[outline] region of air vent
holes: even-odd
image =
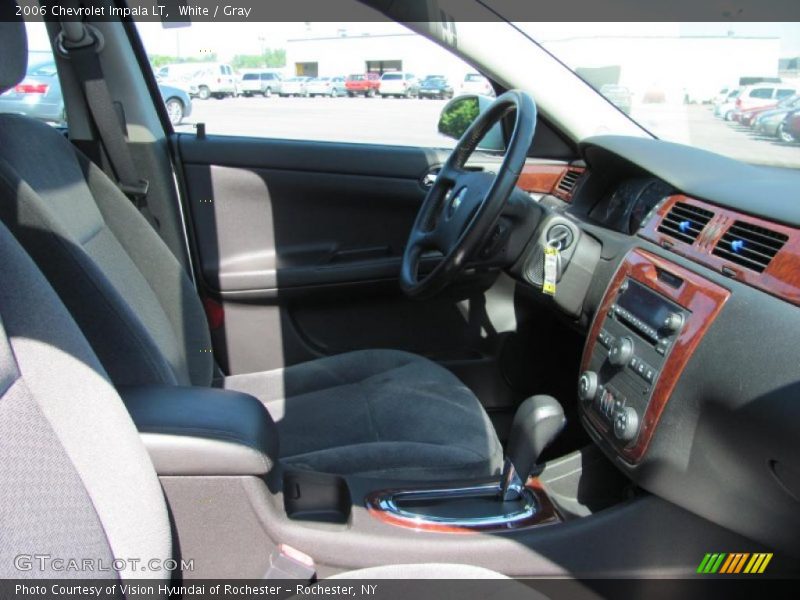
[[[768,266],[772,259],[788,240],[788,236],[777,232],[742,221],[736,221],[722,237],[714,249],[713,254],[734,263],[760,273]]]
[[[708,223],[714,215],[713,212],[682,202],[677,202],[673,206],[658,227],[658,232],[668,235],[678,240],[691,244],[695,241]]]
[[[583,173],[583,171],[569,169],[562,177],[559,182],[556,189],[563,194],[567,196],[571,195],[577,182]]]

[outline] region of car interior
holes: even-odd
[[[447,105],[475,111],[452,149],[243,137],[175,132],[131,20],[47,20],[68,117],[66,130],[14,113],[0,117],[0,577],[19,577],[12,558],[25,548],[57,556],[192,558],[192,568],[146,574],[175,580],[270,577],[280,563],[297,578],[689,577],[707,552],[771,553],[770,574],[796,575],[800,546],[799,346],[793,331],[800,329],[800,175],[796,170],[757,166],[650,136],[599,96],[589,101],[632,133],[588,135],[554,108],[553,98],[529,92],[525,77],[485,59],[466,42],[456,50],[490,81],[497,98],[458,96]],[[20,83],[27,70],[26,30],[12,0],[2,0],[0,94]],[[453,42],[447,30],[416,19],[409,3],[365,2],[445,47]],[[37,578],[69,576],[43,568]]]

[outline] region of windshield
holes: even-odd
[[[800,23],[637,23],[635,27],[628,23],[517,23],[520,28],[623,112],[658,138],[694,146],[749,162],[800,168],[800,145],[754,130],[752,121],[742,118],[743,114],[776,107],[780,101],[800,87]],[[759,86],[757,94],[748,93],[744,86]]]

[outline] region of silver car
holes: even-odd
[[[279,94],[281,90],[281,77],[277,73],[271,72],[250,72],[243,75],[239,84],[239,90],[240,94],[248,97],[255,94],[259,94],[265,97],[270,97],[273,93]]]
[[[0,95],[0,113],[17,113],[61,126],[66,126],[65,107],[61,88],[54,60],[49,52],[44,60],[31,52],[25,79],[14,88]],[[184,89],[159,83],[158,88],[166,107],[170,122],[174,125],[178,125],[191,114],[192,106],[190,96]]]
[[[311,80],[311,78],[306,76],[297,76],[284,80],[281,87],[280,94],[281,97],[292,96],[297,96],[308,97],[307,85]]]
[[[30,62],[24,80],[10,90],[0,95],[0,112],[22,114],[45,121],[62,125],[66,123],[64,103],[60,85],[54,61],[51,56],[49,60]]]
[[[313,79],[307,83],[306,87],[307,91],[310,96],[325,96],[334,97],[342,95],[346,95],[347,91],[345,87],[345,78],[340,75],[335,77],[320,77]]]

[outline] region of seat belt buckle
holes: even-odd
[[[119,189],[127,196],[138,205],[146,198],[149,190],[149,181],[142,179],[135,183],[127,183],[119,182],[118,185]]]
[[[270,556],[270,565],[262,579],[296,579],[311,582],[316,578],[316,568],[313,558],[302,552],[292,547],[285,544],[279,544]]]

